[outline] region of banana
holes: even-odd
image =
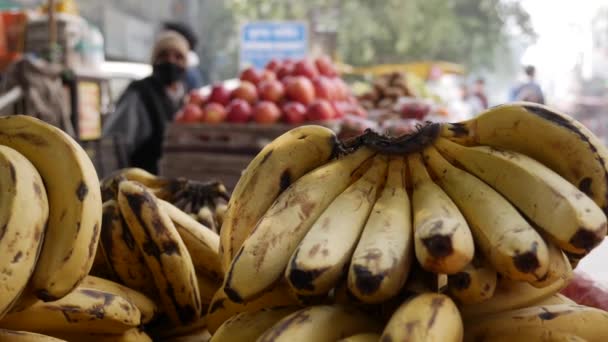
[[[20,152],[35,166],[44,182],[49,202],[49,218],[43,245],[31,281],[33,290],[39,299],[50,301],[63,297],[76,287],[92,267],[98,243],[101,224],[102,208],[99,182],[94,166],[84,150],[71,138],[59,129],[32,117],[19,115],[0,117],[0,145],[6,145]]]
[[[0,329],[0,342],[67,342],[67,341],[53,337],[25,331],[16,331],[12,330]]]
[[[224,219],[226,215],[227,209],[227,205],[228,204],[223,201],[219,203],[216,203],[215,208],[215,219],[218,224],[219,228],[223,225]]]
[[[405,188],[406,166],[404,157],[392,157],[389,161],[388,172],[386,183],[378,199],[374,205],[352,257],[347,280],[350,292],[360,300],[367,303],[376,303],[384,301],[397,295],[403,286],[408,276],[413,257],[413,239],[409,198]]]
[[[233,301],[238,302],[251,299],[268,288],[282,276],[289,260],[297,246],[321,214],[337,196],[345,190],[358,177],[361,170],[361,165],[373,155],[372,151],[366,148],[362,148],[348,155],[333,161],[310,172],[300,178],[279,196],[274,203],[261,218],[235,257],[226,275],[224,286],[224,291]],[[248,202],[256,203],[256,199]]]
[[[514,280],[533,281],[540,279],[546,274],[549,262],[549,257],[547,247],[543,239],[536,231],[507,200],[486,184],[471,174],[455,167],[442,157],[434,147],[430,146],[424,150],[424,157],[442,187],[461,210],[471,229],[477,246],[498,272]]]
[[[82,341],[91,342],[153,342],[152,338],[145,332],[138,328],[132,328],[121,334],[107,334],[101,333],[97,334],[91,333],[53,333],[53,336],[61,338],[69,342],[84,342]]]
[[[103,227],[105,223],[102,215],[102,231],[100,237],[99,245],[97,249],[91,270],[88,275],[92,275],[112,280],[116,280],[115,274],[110,265],[107,263],[105,254],[103,250],[102,236],[103,234]],[[103,213],[103,206],[102,211]]]
[[[113,199],[106,201],[103,205],[103,215],[100,241],[101,245],[99,249],[103,251],[107,264],[118,281],[128,287],[141,292],[152,297],[156,297],[158,292],[154,284],[153,277],[144,260],[143,254],[135,242],[134,238],[124,221],[117,201]]]
[[[484,337],[525,332],[535,328],[542,328],[552,331],[563,332],[577,336],[591,342],[596,341],[604,341],[608,335],[608,312],[594,308],[579,305],[565,304],[538,306],[504,312],[491,315],[465,322],[465,341],[478,341]]]
[[[40,333],[62,333],[67,332],[120,334],[131,328],[139,326],[141,322],[141,313],[134,304],[125,298],[103,291],[78,287],[73,291],[59,300],[52,302],[44,302],[40,301],[22,311],[6,315],[0,322],[0,328],[15,330],[25,330]]]
[[[289,286],[283,283],[279,283],[274,287],[252,300],[244,303],[236,303],[230,300],[223,290],[219,289],[214,296],[209,307],[207,314],[207,327],[211,333],[215,333],[218,328],[228,319],[242,312],[253,312],[267,308],[278,307],[299,306],[300,303],[295,295],[290,290]]]
[[[580,337],[579,336],[564,332],[547,330],[541,327],[536,327],[533,329],[526,329],[525,331],[521,331],[517,333],[504,333],[494,336],[488,336],[488,337],[477,341],[484,342],[501,342],[524,341],[551,342],[587,342],[587,340]]]
[[[433,143],[441,153],[490,185],[518,208],[528,218],[551,237],[563,249],[572,253],[582,254],[587,253],[602,241],[607,232],[606,215],[590,198],[561,176],[537,161],[520,153],[492,148],[487,146],[467,147],[457,144],[441,137]]]
[[[0,194],[0,319],[16,304],[21,294],[25,289],[34,269],[44,239],[45,229],[49,214],[49,204],[43,182],[37,170],[27,159],[14,149],[4,146],[0,146],[0,183],[2,187]]]
[[[210,340],[211,336],[208,330],[202,328],[198,330],[193,331],[186,335],[175,336],[170,338],[162,341],[175,342],[206,342]]]
[[[528,283],[509,280],[504,278],[499,279],[493,297],[481,303],[465,305],[460,306],[461,313],[466,320],[467,319],[505,311],[527,307],[546,299],[557,293],[568,284],[567,280],[562,278],[548,286],[543,288],[536,288]]]
[[[408,155],[408,163],[410,175],[412,182],[412,202],[415,252],[418,261],[425,270],[436,273],[449,274],[454,274],[460,271],[472,260],[475,250],[473,239],[469,226],[459,209],[446,193],[430,178],[420,154],[416,153]]]
[[[380,341],[381,336],[378,334],[370,333],[366,333],[364,334],[359,334],[338,340],[338,342],[376,342]]]
[[[258,338],[257,342],[297,342],[301,341],[332,342],[337,340],[344,336],[349,336],[361,333],[379,332],[382,326],[371,317],[357,310],[348,307],[337,305],[329,306],[321,305],[308,307],[295,312],[285,317],[274,325]]]
[[[118,203],[121,211],[135,242],[143,253],[144,259],[153,276],[163,308],[172,322],[183,325],[193,322],[201,316],[202,306],[193,263],[187,250],[168,214],[159,202],[146,188],[139,184],[131,181],[122,181],[119,187]]]
[[[224,270],[228,270],[232,260],[247,237],[278,196],[293,183],[302,176],[315,168],[324,164],[334,155],[338,145],[337,139],[333,131],[322,126],[304,125],[293,129],[285,133],[266,146],[262,150],[250,163],[236,185],[229,202],[220,234],[222,261]]]
[[[182,178],[174,179],[160,177],[140,168],[132,167],[118,170],[102,180],[101,185],[102,198],[104,202],[113,199],[117,199],[119,183],[125,180],[135,181],[143,185],[156,195],[165,198],[171,197],[171,193],[182,191],[186,184],[186,180]]]
[[[377,155],[371,166],[362,177],[347,188],[344,192],[337,196],[319,217],[299,244],[288,262],[284,278],[296,294],[305,296],[325,294],[335,287],[353,253],[362,230],[365,225],[380,188],[386,177],[387,160],[385,156]]]
[[[449,297],[441,294],[429,293],[425,293],[417,296],[401,305],[393,315],[386,326],[382,334],[381,341],[423,341],[427,342],[438,341],[444,342],[453,341],[461,341],[463,336],[463,325],[461,317],[455,304]]]
[[[223,323],[212,336],[210,342],[245,342],[254,341],[268,329],[281,319],[295,311],[295,307],[279,307],[264,309],[253,312],[244,312],[232,317]]]
[[[109,293],[118,296],[120,296],[130,301],[141,313],[141,320],[144,325],[150,322],[160,313],[158,307],[154,301],[143,294],[135,290],[112,281],[92,276],[86,276],[80,284],[80,288],[86,288],[93,289]]]
[[[468,145],[486,145],[510,150],[524,154],[542,163],[559,174],[593,199],[604,211],[608,214],[608,183],[607,168],[608,153],[602,141],[575,119],[542,105],[520,102],[493,107],[475,118],[464,122],[453,124],[442,124],[441,135],[457,142]]]
[[[481,303],[491,298],[494,294],[497,283],[497,274],[495,270],[482,259],[474,258],[472,262],[459,272],[448,277],[448,289],[451,296],[457,299],[460,303],[467,304]]]
[[[562,282],[567,283],[573,278],[573,270],[567,257],[557,245],[549,240],[546,240],[549,253],[549,264],[547,273],[540,279],[530,283],[533,287],[541,288],[549,286],[554,283],[561,280]]]
[[[191,257],[197,273],[205,274],[216,279],[223,279],[223,272],[219,255],[219,238],[218,234],[211,231],[175,206],[168,202],[160,200],[161,205],[166,211],[173,222]]]

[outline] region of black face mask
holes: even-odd
[[[175,82],[180,80],[184,78],[185,72],[185,68],[175,64],[168,62],[162,62],[164,63],[153,64],[153,75],[163,86],[169,85]]]

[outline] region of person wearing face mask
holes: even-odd
[[[179,34],[173,31],[164,31],[158,36],[153,49],[151,59],[153,70],[152,75],[143,79],[132,82],[126,89],[118,101],[115,110],[105,122],[103,131],[105,136],[114,135],[119,135],[125,145],[130,167],[138,167],[153,173],[158,173],[158,162],[161,156],[162,146],[165,130],[182,104],[185,93],[185,86],[183,82],[186,69],[186,58],[189,49],[187,41]]]

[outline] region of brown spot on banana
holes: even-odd
[[[606,225],[604,224],[594,231],[589,230],[584,228],[580,228],[572,237],[569,241],[570,245],[571,244],[576,248],[582,249],[588,252],[598,245],[602,242],[606,233]]]
[[[469,288],[471,284],[471,277],[468,273],[464,272],[460,272],[449,276],[449,282],[450,286],[454,288],[456,290],[465,290]]]
[[[587,195],[587,196],[592,197],[593,197],[593,193],[591,189],[592,183],[592,179],[589,177],[585,177],[579,182],[578,187],[579,190]]]
[[[320,275],[327,271],[328,267],[312,270],[304,271],[299,269],[296,263],[297,258],[300,251],[298,248],[295,252],[291,262],[289,274],[289,281],[292,286],[298,289],[310,291],[316,290],[313,283]]]
[[[431,255],[436,258],[442,258],[450,256],[454,251],[452,243],[452,235],[437,235],[422,239],[423,244]]]
[[[11,181],[14,184],[16,184],[17,180],[16,179],[16,171],[14,165],[9,163],[9,165],[8,163],[9,169]]]
[[[6,232],[7,228],[7,223],[6,223],[0,227],[0,241],[2,240]]]
[[[79,184],[78,188],[76,190],[76,195],[80,202],[84,201],[84,200],[87,195],[89,191],[87,185],[83,182],[85,181],[81,181]]]
[[[180,321],[185,324],[195,321],[197,317],[195,308],[188,304],[183,306],[179,305],[173,287],[170,283],[167,283],[166,293],[171,300],[175,308],[178,315]]]
[[[289,169],[287,169],[283,171],[280,177],[280,188],[279,193],[280,193],[287,189],[291,184],[291,175]]]
[[[263,165],[270,157],[273,153],[273,149],[272,149],[268,151],[264,156],[259,165]]]
[[[96,222],[93,228],[93,236],[89,242],[88,250],[89,254],[89,258],[93,258],[95,255],[97,247],[99,241],[98,240],[100,226],[99,222]]]
[[[427,329],[431,329],[434,324],[436,320],[436,317],[439,311],[444,304],[445,302],[445,298],[434,298],[431,303],[432,314],[427,325]]]
[[[22,257],[23,254],[22,251],[20,251],[16,253],[11,262],[13,263],[13,264],[18,262]]]
[[[538,243],[534,242],[532,246],[531,250],[513,256],[513,262],[516,269],[523,273],[532,273],[541,266],[539,262],[537,253]]]
[[[360,265],[353,265],[353,271],[356,276],[356,280],[355,285],[360,292],[365,295],[372,294],[378,290],[382,282],[386,275],[386,271],[380,274],[373,274],[367,267]]]

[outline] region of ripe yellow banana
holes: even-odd
[[[441,135],[467,145],[486,145],[523,153],[547,166],[565,178],[590,197],[607,213],[608,209],[608,178],[606,174],[608,154],[604,143],[580,123],[567,115],[555,111],[545,106],[531,103],[514,103],[494,107],[471,120],[454,124],[442,124]]]
[[[547,273],[540,279],[530,283],[533,287],[541,288],[549,286],[554,283],[561,280],[562,282],[567,283],[572,279],[573,275],[572,267],[566,256],[558,246],[554,243],[552,241],[546,240],[549,253],[549,264]]]
[[[121,334],[113,334],[101,333],[97,334],[91,333],[53,333],[53,336],[61,338],[69,342],[140,342],[153,342],[152,338],[145,332],[138,328],[132,328]]]
[[[361,333],[379,332],[382,326],[371,317],[355,309],[339,305],[327,306],[320,305],[308,307],[295,312],[285,317],[274,325],[258,338],[257,342],[288,342],[301,341],[332,342],[337,340],[344,336],[349,336]]]
[[[235,257],[226,275],[224,286],[224,291],[234,301],[238,302],[251,299],[270,287],[283,275],[289,259],[300,242],[321,214],[337,196],[341,193],[359,176],[357,172],[362,164],[373,155],[372,151],[366,148],[362,148],[348,155],[333,161],[308,173],[300,178],[279,196],[274,203],[261,218]]]
[[[14,149],[4,146],[0,146],[0,183],[2,187],[0,194],[0,319],[15,305],[20,295],[25,289],[35,267],[44,238],[45,229],[49,214],[49,205],[45,188],[42,180],[37,170],[26,158]]]
[[[233,192],[226,211],[220,235],[221,239],[221,250],[223,267],[227,271],[232,260],[247,237],[260,219],[279,195],[283,191],[302,176],[317,167],[324,164],[333,156],[338,145],[334,132],[323,126],[307,125],[295,128],[282,135],[266,146],[262,150],[250,163],[239,180]]]
[[[289,285],[280,283],[253,300],[243,303],[236,303],[230,300],[222,289],[219,289],[214,296],[209,307],[206,318],[209,331],[213,333],[228,319],[242,312],[254,312],[262,309],[276,307],[298,306],[300,303],[295,295],[291,291]]]
[[[438,341],[436,342],[462,341],[463,333],[463,325],[461,317],[457,307],[451,299],[445,295],[433,293],[426,293],[418,295],[412,299],[402,304],[392,316],[385,328],[382,334],[381,341],[408,341],[415,342],[420,341],[429,342]]]
[[[385,156],[378,155],[374,159],[373,163],[363,176],[352,184],[342,193],[336,197],[322,213],[299,244],[288,262],[285,274],[285,279],[296,294],[305,296],[325,294],[334,287],[343,273],[345,267],[350,259],[376,199],[380,188],[386,177],[387,160]]]
[[[297,310],[293,307],[280,307],[264,309],[253,312],[244,312],[230,318],[221,325],[213,335],[209,342],[243,342],[254,341],[277,322]]]
[[[338,342],[376,342],[380,341],[381,335],[372,333],[365,333],[363,334],[359,334],[344,338],[339,340]]]
[[[36,167],[44,182],[49,202],[49,218],[43,245],[35,270],[31,279],[33,290],[40,299],[50,301],[63,297],[78,285],[91,269],[97,248],[101,224],[102,207],[99,182],[94,166],[84,150],[76,142],[60,129],[28,116],[17,115],[0,118],[0,145],[6,145],[20,152]]]
[[[66,340],[61,339],[45,335],[24,331],[16,331],[12,330],[0,329],[0,342],[66,342]]]
[[[468,304],[481,303],[491,298],[494,294],[497,283],[497,275],[496,270],[489,265],[482,258],[474,258],[471,263],[459,272],[448,277],[448,289],[451,296],[458,300],[459,303]]]
[[[119,187],[118,203],[122,214],[133,237],[143,254],[145,262],[152,273],[164,311],[174,323],[184,325],[193,322],[201,316],[202,306],[193,263],[185,246],[169,216],[159,202],[143,185],[130,181],[122,181]]]
[[[408,156],[408,163],[412,186],[412,200],[415,253],[418,261],[425,270],[436,273],[447,274],[453,274],[459,272],[472,260],[475,250],[473,239],[469,226],[459,209],[446,193],[432,180],[427,171],[421,156],[418,152]]]
[[[441,186],[461,210],[471,229],[477,246],[498,272],[514,280],[533,281],[540,279],[546,274],[549,262],[549,257],[547,247],[543,239],[538,233],[507,200],[482,181],[467,172],[457,168],[444,159],[434,147],[430,146],[423,151],[425,159]]]
[[[360,300],[369,303],[375,303],[384,301],[397,295],[403,286],[408,276],[413,257],[413,238],[409,198],[405,188],[406,166],[404,157],[390,157],[385,187],[374,205],[352,257],[347,280],[350,292]],[[329,250],[333,252],[333,245]]]
[[[187,214],[168,202],[160,200],[160,202],[172,220],[192,259],[195,268],[198,274],[203,274],[218,279],[223,279],[223,272],[219,255],[219,238],[218,234],[208,229],[195,220]]]
[[[44,302],[40,301],[22,311],[6,315],[0,322],[0,328],[15,330],[23,330],[41,333],[83,332],[88,333],[105,333],[120,334],[131,328],[139,326],[141,322],[141,314],[132,302],[122,297],[108,292],[79,287],[61,299],[53,302]]]
[[[476,341],[486,336],[492,336],[530,331],[535,328],[542,328],[553,331],[559,331],[578,336],[588,341],[604,341],[608,335],[608,312],[594,308],[579,305],[565,304],[539,306],[503,312],[474,319],[470,321],[465,321],[466,341]]]
[[[100,241],[101,245],[99,249],[102,250],[108,264],[117,280],[128,287],[155,298],[158,292],[154,284],[153,277],[144,260],[143,254],[134,239],[123,218],[117,201],[113,199],[106,201],[103,205],[103,214],[101,236]]]
[[[141,320],[144,325],[152,321],[159,313],[159,309],[157,305],[153,300],[142,293],[130,288],[106,279],[100,278],[93,276],[86,276],[81,283],[80,288],[86,288],[93,289],[109,293],[118,296],[120,296],[130,301],[141,313]]]
[[[606,215],[589,197],[555,172],[533,159],[517,152],[496,149],[488,146],[466,147],[441,138],[434,142],[438,150],[447,157],[487,183],[504,196],[564,249],[572,253],[587,253],[601,242],[606,234]]]
[[[216,202],[215,209],[215,218],[218,223],[219,228],[223,225],[224,219],[226,215],[227,209],[227,205],[228,204],[223,201],[219,203]]]
[[[493,297],[481,303],[465,305],[460,306],[461,313],[465,319],[469,319],[495,313],[531,306],[550,297],[558,292],[568,284],[567,280],[561,279],[544,288],[536,288],[525,282],[514,281],[503,278],[499,279]]]
[[[529,306],[543,306],[561,304],[572,304],[576,305],[577,303],[564,295],[560,293],[557,293],[547,298],[534,303],[534,304]]]
[[[218,232],[220,227],[216,223],[215,216],[213,212],[209,206],[203,205],[196,214],[196,218],[198,222],[204,226],[209,230],[216,233]],[[219,237],[218,240],[219,242]]]
[[[488,336],[482,339],[475,341],[484,342],[501,342],[524,341],[549,342],[587,342],[588,340],[576,335],[565,332],[548,330],[542,327],[534,327],[515,333],[511,333],[507,332],[496,335]]]

